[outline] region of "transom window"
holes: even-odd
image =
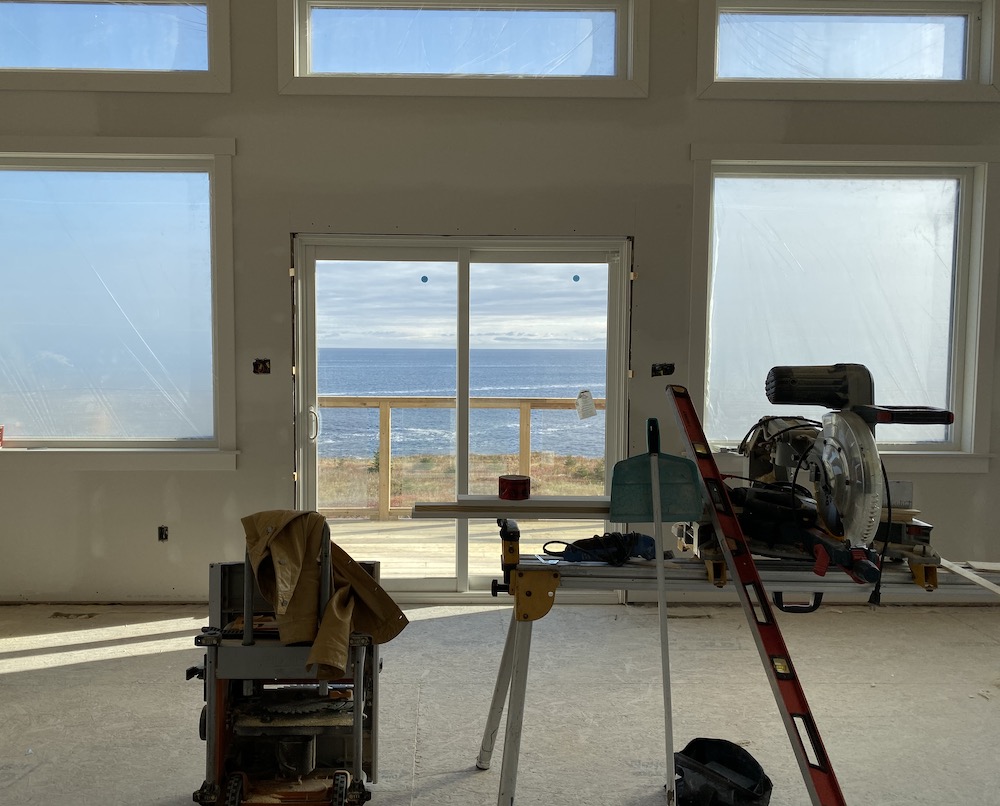
[[[863,14],[810,12],[806,13],[731,11],[720,12],[716,76],[725,79],[829,80],[856,81],[960,81],[966,77],[969,18],[965,13],[948,15],[871,13]]]
[[[702,4],[699,64],[699,89],[701,97],[822,100],[874,99],[1000,101],[993,58],[995,50],[995,0],[875,0],[871,2],[832,2],[828,0],[712,0]]]
[[[75,69],[161,71],[184,70],[208,70],[207,6],[203,3],[11,2],[0,2],[0,66],[6,69]]]
[[[516,6],[492,8],[377,7],[335,5],[314,2],[308,4],[308,70],[310,74],[382,74],[479,76],[498,75],[527,77],[560,76],[613,76],[616,72],[616,31],[618,14],[616,8],[546,8],[534,9]]]
[[[736,443],[761,416],[787,414],[816,416],[822,412],[770,405],[763,386],[768,370],[775,365],[822,365],[847,362],[866,364],[874,376],[877,403],[888,405],[926,405],[951,409],[962,417],[966,375],[970,221],[976,174],[969,168],[864,168],[740,165],[715,165],[712,180],[711,272],[705,429],[709,438],[718,443]],[[951,426],[879,426],[879,443],[934,449],[957,449],[961,436]]]
[[[0,88],[30,89],[154,91],[229,91],[229,0],[203,0],[189,3],[182,0],[136,0],[128,2],[105,0],[0,0]]]
[[[430,3],[356,0],[297,0],[279,7],[284,92],[473,95],[644,95],[649,0],[553,0],[543,3],[520,0],[493,0],[487,3],[454,1]],[[286,46],[289,37],[295,42],[293,51]]]

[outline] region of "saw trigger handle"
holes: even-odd
[[[852,408],[867,424],[908,424],[912,425],[927,424],[951,424],[955,421],[953,412],[943,409],[931,407],[910,406],[859,405]]]

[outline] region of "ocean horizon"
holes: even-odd
[[[384,348],[322,348],[318,348],[317,387],[319,395],[348,396],[454,397],[456,393],[457,352],[452,349]],[[506,349],[474,349],[470,351],[470,394],[474,397],[513,397],[574,398],[585,389],[597,399],[606,395],[606,359],[604,350]],[[604,455],[605,435],[604,411],[582,421],[574,409],[565,411],[535,411],[532,415],[532,451],[597,458]],[[395,456],[446,455],[455,452],[455,409],[394,409],[392,421],[392,451]],[[322,409],[317,449],[320,458],[345,457],[372,457],[378,451],[378,409]],[[516,454],[518,450],[518,410],[481,409],[470,412],[470,451],[477,454]]]

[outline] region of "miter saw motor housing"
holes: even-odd
[[[930,407],[875,406],[874,383],[868,368],[857,363],[825,366],[783,366],[771,368],[764,387],[769,401],[774,404],[817,405],[829,408],[820,421],[788,416],[762,418],[741,442],[740,453],[747,456],[750,487],[737,487],[729,491],[734,504],[741,509],[740,520],[744,532],[764,553],[782,557],[809,556],[815,559],[814,570],[821,576],[832,562],[860,582],[875,582],[878,577],[879,552],[892,559],[908,559],[918,582],[927,588],[935,576],[926,574],[926,566],[940,565],[940,558],[929,545],[930,525],[911,518],[912,511],[894,510],[891,524],[883,518],[883,474],[874,436],[875,424],[951,424],[953,413]]]

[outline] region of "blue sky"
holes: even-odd
[[[311,67],[315,72],[471,74],[477,75],[508,74],[540,76],[609,76],[615,73],[616,13],[609,10],[437,9],[313,8],[308,22],[312,40]],[[34,69],[205,70],[208,64],[207,15],[203,3],[162,5],[78,3],[0,2],[0,67]]]
[[[610,76],[615,74],[617,18],[613,10],[538,9],[317,8],[310,12],[310,69],[318,73],[569,76]],[[960,80],[965,74],[967,19],[961,14],[796,14],[732,12],[720,15],[718,75],[733,78],[928,80]],[[208,64],[207,10],[202,3],[148,4],[21,2],[0,1],[0,67],[26,69],[207,70]]]
[[[615,36],[616,14],[612,11],[538,10],[370,9],[346,9],[314,8],[309,20],[312,39],[311,70],[322,73],[353,73],[510,74],[541,76],[607,76],[615,74]]]
[[[144,70],[206,70],[208,66],[207,15],[205,6],[197,4],[147,5],[77,3],[25,3],[0,1],[0,67],[24,69],[38,68]]]
[[[952,16],[916,15],[789,15],[740,12],[720,15],[717,75],[728,78],[750,78],[878,80],[959,80],[965,76],[966,17],[957,14]]]

